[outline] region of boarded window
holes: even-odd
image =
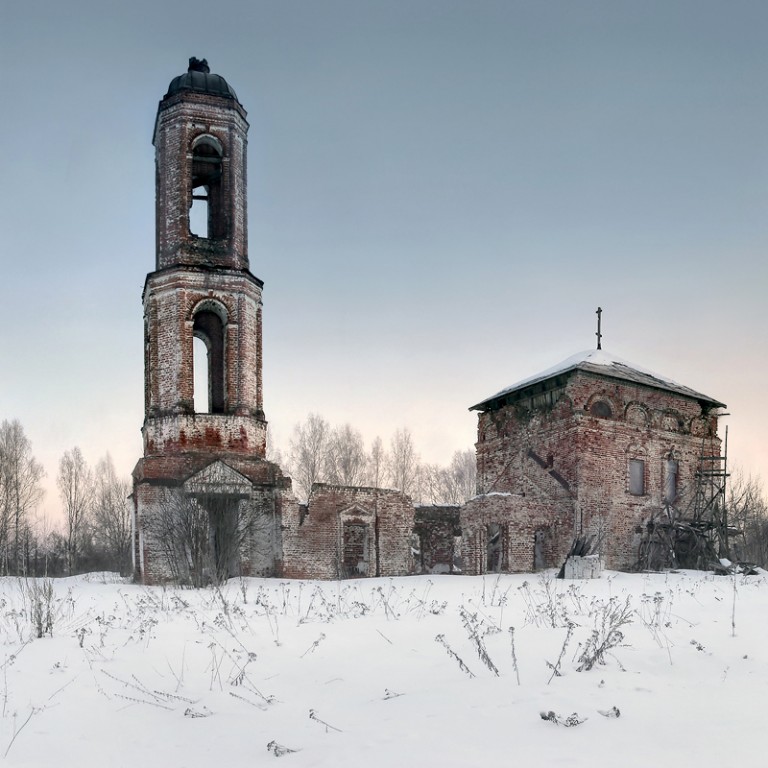
[[[545,546],[545,533],[541,530],[535,531],[534,540],[534,561],[533,566],[535,571],[543,569],[547,566],[546,565],[544,550]]]
[[[590,411],[591,415],[600,418],[608,419],[612,417],[612,411],[610,406],[605,400],[597,400],[591,404]]]
[[[492,523],[487,526],[487,545],[486,572],[491,573],[500,572],[502,564],[502,526],[497,523]]]
[[[637,459],[631,459],[629,462],[629,492],[633,495],[644,495],[645,491],[645,461]]]
[[[678,461],[669,458],[665,463],[664,494],[665,501],[671,504],[677,500],[678,481],[679,465]]]
[[[369,575],[368,539],[368,525],[361,523],[345,523],[343,525],[343,574],[346,578],[365,577]]]

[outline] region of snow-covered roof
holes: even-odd
[[[581,370],[616,379],[676,393],[709,404],[714,407],[726,407],[723,403],[652,371],[635,365],[603,350],[592,349],[580,352],[564,360],[558,364],[540,373],[520,381],[502,390],[490,397],[471,407],[470,410],[485,410],[494,402],[515,392],[533,385],[576,370]]]

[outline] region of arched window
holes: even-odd
[[[193,325],[193,334],[195,341],[193,347],[194,385],[195,383],[194,399],[196,412],[221,413],[225,411],[225,323],[216,305],[204,305],[194,314]],[[207,387],[207,392],[199,392],[200,387]],[[205,364],[199,359],[205,355]]]
[[[189,222],[190,234],[207,239],[219,239],[226,236],[226,224],[223,207],[222,183],[223,163],[222,164],[223,152],[220,142],[211,136],[204,135],[197,138],[193,144],[191,181],[192,195]]]
[[[599,398],[598,400],[593,401],[590,407],[590,414],[598,418],[609,419],[612,417],[612,410],[608,402]]]

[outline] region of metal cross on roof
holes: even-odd
[[[598,318],[597,323],[597,330],[596,334],[597,338],[597,349],[600,350],[602,349],[601,344],[602,335],[601,330],[601,319],[602,311],[601,307],[598,307],[596,313]]]

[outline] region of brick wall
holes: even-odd
[[[248,269],[247,240],[247,123],[244,110],[237,102],[210,94],[187,91],[162,100],[158,111],[153,142],[156,150],[156,224],[157,270],[179,263],[192,264],[216,264],[236,269]],[[189,213],[192,202],[192,165],[193,143],[201,136],[211,136],[223,148],[222,179],[223,213],[226,219],[226,237],[214,240],[191,236],[189,230]]]
[[[407,497],[397,491],[315,484],[305,509],[294,503],[283,508],[283,554],[282,575],[293,578],[324,578],[331,579],[349,576],[398,576],[412,573],[411,536],[413,530],[414,512],[413,505]],[[360,559],[360,568],[352,572],[345,568],[345,525],[360,526],[365,538],[365,559]]]
[[[473,542],[464,542],[475,568],[481,567],[483,545],[477,534],[491,510],[510,524],[510,569],[529,570],[532,559],[534,527],[543,525],[549,529],[549,565],[559,565],[570,544],[562,519],[569,518],[571,534],[588,533],[603,534],[602,553],[609,568],[626,568],[635,566],[641,525],[664,506],[667,461],[678,462],[677,505],[684,508],[692,499],[700,455],[720,455],[720,442],[716,433],[718,420],[694,398],[646,386],[636,385],[577,370],[546,404],[538,406],[530,402],[509,405],[479,414],[477,452],[479,486],[483,491],[513,494],[468,505],[461,518],[465,536],[473,515],[478,519]],[[632,494],[629,483],[629,466],[632,459],[644,462],[644,488],[641,494]],[[559,512],[541,515],[541,503]],[[521,551],[514,552],[516,536]]]

